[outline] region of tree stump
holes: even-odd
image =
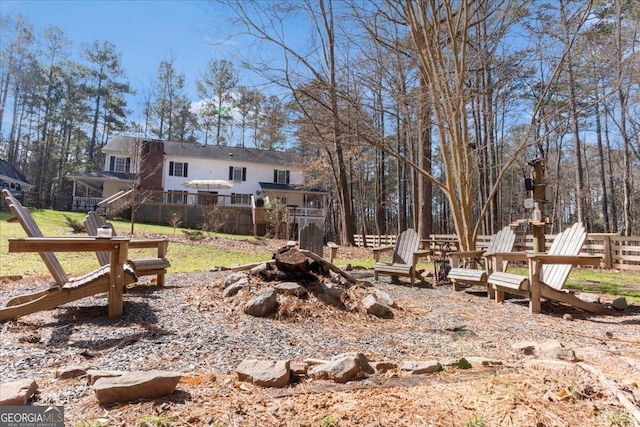
[[[309,258],[298,250],[294,248],[283,247],[274,254],[276,265],[279,270],[285,272],[292,272],[307,273],[309,269]]]

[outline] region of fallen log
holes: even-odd
[[[360,283],[360,281],[344,271],[316,254],[307,250],[299,250],[299,252],[319,263],[323,267],[332,271],[339,274],[352,284],[356,284]]]

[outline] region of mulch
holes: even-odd
[[[606,315],[591,315],[561,304],[543,302],[543,314],[530,314],[525,300],[511,299],[497,305],[477,286],[455,293],[449,284],[409,287],[407,282],[392,283],[387,276],[372,284],[391,295],[398,306],[392,319],[378,319],[358,310],[345,310],[310,298],[306,303],[282,303],[288,310],[267,318],[253,318],[242,312],[248,293],[226,300],[221,297],[221,282],[229,272],[169,274],[163,289],[146,282],[131,286],[125,295],[124,316],[109,319],[105,296],[88,298],[0,325],[2,333],[0,376],[3,381],[33,377],[41,387],[33,405],[64,405],[68,426],[104,417],[112,425],[133,425],[146,415],[164,414],[174,420],[172,425],[275,426],[390,426],[511,425],[515,426],[634,425],[629,414],[595,376],[573,364],[545,362],[535,363],[536,356],[522,354],[511,347],[515,342],[559,340],[585,363],[598,369],[634,401],[640,403],[640,306],[632,305],[622,313],[608,308]],[[503,365],[488,367],[475,366],[470,370],[447,369],[439,374],[411,378],[398,373],[364,378],[347,386],[314,380],[276,391],[237,382],[233,369],[244,359],[328,359],[340,353],[363,352],[372,361],[440,360],[476,356],[500,360]],[[72,366],[108,370],[139,370],[158,369],[179,371],[185,374],[175,394],[169,398],[100,408],[90,387],[78,380],[56,381],[55,372]],[[26,278],[19,281],[8,281],[0,286],[0,301],[15,293],[44,286],[39,278]],[[251,287],[264,286],[251,278]]]

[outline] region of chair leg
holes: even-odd
[[[504,303],[504,291],[501,290],[497,288],[494,288],[495,292],[495,301],[498,303]]]

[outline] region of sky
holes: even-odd
[[[185,0],[179,1],[167,0],[0,0],[0,13],[21,13],[39,30],[50,24],[62,29],[73,43],[70,51],[77,60],[81,43],[91,43],[95,40],[112,42],[122,55],[123,66],[131,86],[140,90],[150,87],[161,61],[173,57],[176,69],[185,74],[187,97],[196,101],[195,80],[206,68],[207,63],[213,59],[231,59],[228,46],[220,42],[216,29],[224,20],[216,4],[207,1]],[[137,100],[132,102],[141,104],[142,95],[138,94]],[[137,110],[138,105],[129,105],[130,109]]]

